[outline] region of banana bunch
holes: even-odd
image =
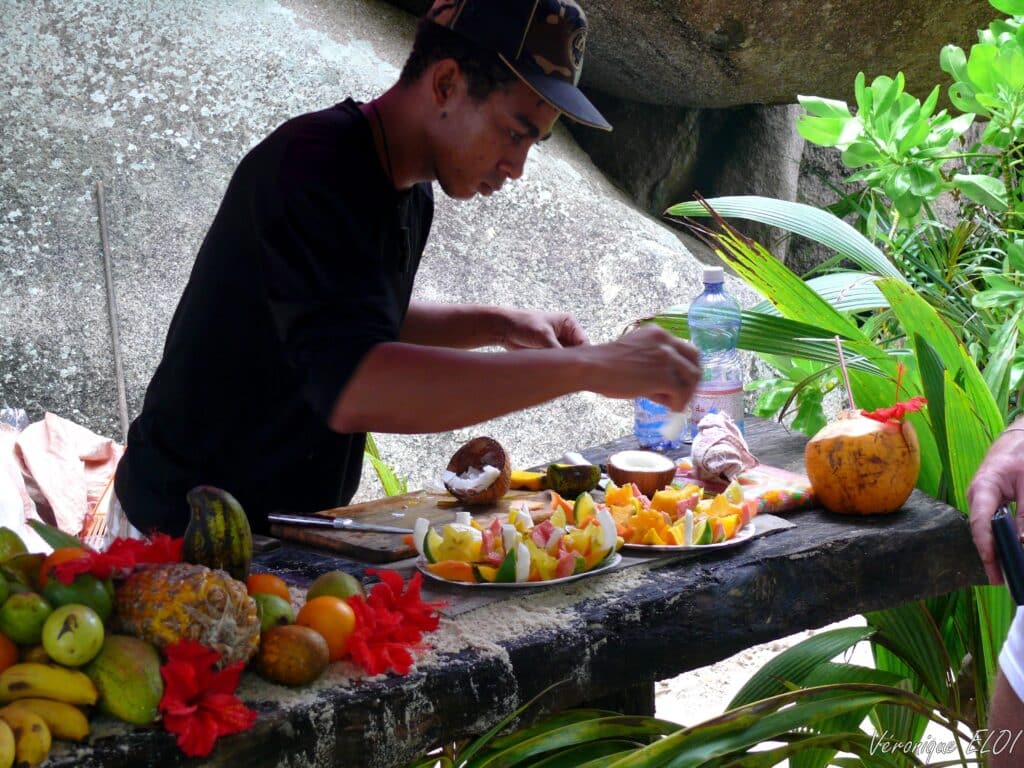
[[[0,709],[0,768],[9,768],[13,765],[34,767],[43,762],[50,752],[52,738],[81,742],[89,736],[89,721],[78,705],[93,705],[99,696],[95,685],[84,673],[48,664],[27,662],[12,665],[0,674],[0,702],[7,704]]]

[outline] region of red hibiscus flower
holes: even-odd
[[[190,639],[167,646],[164,650],[168,660],[160,669],[166,687],[159,705],[165,730],[176,734],[178,747],[189,757],[203,757],[209,755],[218,737],[249,729],[256,719],[258,713],[246,707],[235,694],[244,665],[241,661],[216,673],[214,667],[221,655]]]
[[[181,562],[183,538],[173,539],[166,534],[154,533],[149,540],[127,539],[120,538],[113,541],[105,552],[89,552],[89,556],[67,561],[54,567],[53,572],[56,578],[64,584],[71,584],[76,576],[87,572],[101,580],[109,578],[114,572],[128,570],[139,564],[148,563],[172,563]]]
[[[357,618],[357,624],[348,645],[352,659],[371,675],[392,670],[400,674],[408,674],[413,662],[411,651],[421,647],[423,634],[437,629],[439,622],[438,610],[444,603],[425,603],[420,596],[422,578],[419,573],[414,574],[407,586],[399,574],[392,571],[369,570],[370,575],[376,575],[382,580],[374,586],[366,599],[356,596],[348,600]]]

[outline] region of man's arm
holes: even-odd
[[[402,327],[400,341],[410,344],[461,349],[472,349],[487,346],[502,346],[508,349],[542,348],[579,345],[587,342],[586,335],[573,316],[565,313],[544,312],[492,306],[459,304],[449,305],[412,301]]]
[[[612,397],[646,396],[679,411],[686,407],[699,378],[698,354],[690,344],[655,326],[647,326],[607,344],[518,351],[514,353],[483,353],[396,342],[376,345],[365,357],[335,403],[329,425],[337,432],[377,431],[399,433],[435,432],[463,427],[545,402],[561,395],[586,390]]]

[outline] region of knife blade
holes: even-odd
[[[317,527],[364,532],[371,532],[401,534],[412,534],[414,529],[365,523],[359,522],[351,518],[340,517],[336,518],[270,513],[268,517],[269,522],[290,525]]]

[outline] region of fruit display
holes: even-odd
[[[430,574],[445,580],[464,583],[507,583],[545,582],[591,571],[602,565],[622,544],[616,533],[615,524],[607,510],[598,510],[584,519],[568,519],[563,509],[556,509],[548,520],[535,525],[527,506],[513,506],[505,520],[496,517],[486,529],[465,513],[457,513],[455,522],[444,525],[439,532],[424,518],[417,519],[412,541],[423,560],[424,567]]]
[[[248,661],[259,649],[260,621],[255,603],[248,594],[244,584],[232,578],[225,572],[189,563],[173,564],[157,564],[141,567],[125,579],[116,592],[114,625],[117,630],[147,640],[159,649],[182,640],[194,640],[221,654],[221,663],[227,665],[240,661]]]
[[[442,479],[447,490],[464,504],[489,504],[495,502],[509,491],[511,479],[511,464],[509,456],[500,443],[489,437],[478,437],[463,445],[451,458]]]
[[[905,413],[919,409],[924,403],[923,397],[872,412],[850,410],[842,412],[837,419],[824,427],[806,444],[805,463],[807,475],[822,506],[835,513],[855,515],[891,514],[901,508],[916,485],[920,468],[920,450],[916,433],[910,422],[904,420]]]
[[[30,554],[15,532],[0,527],[0,768],[41,765],[55,740],[80,742],[89,738],[91,713],[97,712],[135,726],[158,726],[174,735],[179,749],[190,758],[209,755],[219,737],[248,729],[258,715],[234,694],[247,667],[271,683],[296,687],[313,683],[334,660],[347,659],[370,674],[408,673],[425,634],[439,627],[438,605],[421,600],[419,573],[406,582],[399,574],[368,571],[380,581],[367,591],[360,580],[342,571],[323,572],[310,587],[303,605],[300,591],[272,573],[250,573],[252,548],[248,522],[233,496],[203,485],[188,495],[193,514],[188,534],[179,540],[156,532],[149,540],[117,539],[102,553],[84,547],[75,537],[36,521],[28,523],[54,551]]]

